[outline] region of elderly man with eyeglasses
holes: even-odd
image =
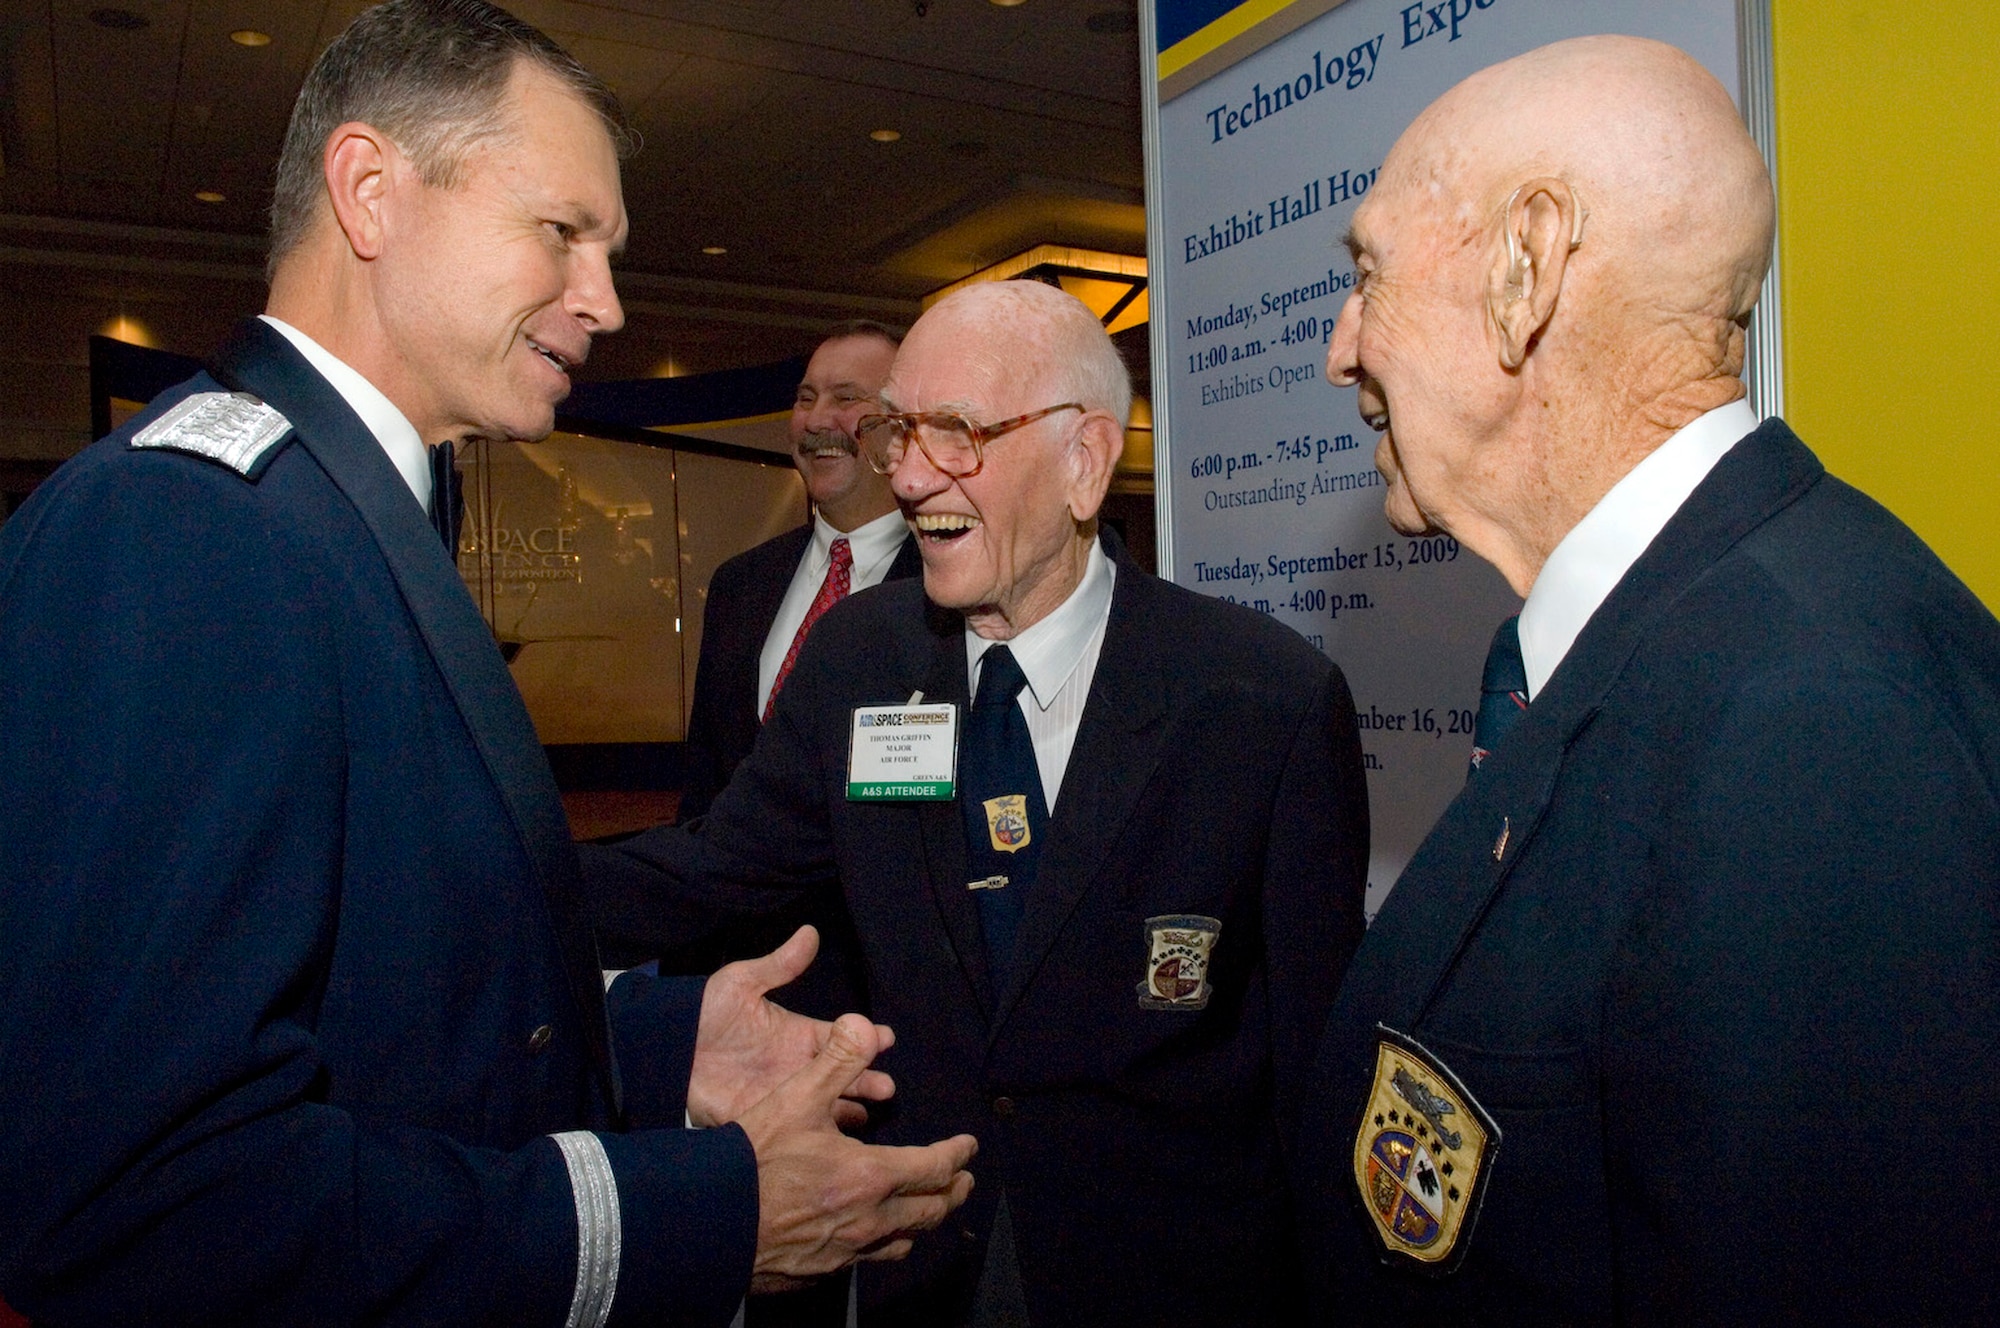
[[[660,829],[597,854],[590,864],[602,925],[629,941],[719,929],[812,891],[840,892],[863,945],[870,1012],[899,1031],[884,1065],[900,1089],[873,1129],[883,1143],[967,1131],[982,1140],[980,1181],[965,1209],[900,1265],[868,1264],[857,1281],[862,1324],[1248,1324],[1291,1322],[1301,1293],[1281,1143],[1298,1115],[1309,1054],[1362,925],[1368,813],[1353,707],[1340,671],[1290,631],[1259,614],[1166,584],[1140,570],[1097,518],[1122,442],[1132,393],[1126,369],[1098,321],[1071,296],[1035,282],[975,285],[938,303],[909,332],[883,394],[888,413],[861,419],[856,432],[919,539],[924,578],[861,591],[827,613],[808,641],[751,756],[696,830]]]

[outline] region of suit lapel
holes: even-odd
[[[434,529],[372,434],[281,334],[258,320],[245,323],[217,355],[217,377],[272,402],[294,424],[298,438],[367,524],[496,787],[549,908],[582,1023],[593,1052],[610,1080],[610,1055],[602,1001],[602,975],[559,794],[518,689]]]
[[[918,803],[915,808],[927,879],[945,929],[982,1012],[992,1010],[992,985],[976,903],[966,886],[968,863],[960,808],[955,800]],[[962,617],[924,600],[925,650],[921,688],[926,703],[950,702],[958,706],[961,725],[970,706]]]
[[[1517,861],[1531,843],[1558,781],[1567,751],[1589,727],[1635,654],[1658,635],[1660,618],[1737,542],[1806,492],[1825,472],[1782,422],[1773,419],[1743,440],[1720,461],[1601,605],[1504,746],[1464,788],[1413,857],[1350,967],[1335,1016],[1352,1036],[1364,1036],[1378,1020],[1407,1033],[1418,1024]]]
[[[746,629],[746,640],[753,662],[761,650],[809,543],[812,527],[808,525],[789,532],[777,539],[765,563],[744,585],[745,611],[741,619]],[[755,687],[756,670],[750,669],[751,687]]]
[[[905,537],[884,579],[890,581],[905,579],[920,576],[922,572],[922,561],[919,547],[913,533]]]
[[[1170,714],[1179,689],[1156,663],[1172,655],[1151,629],[1159,617],[1151,608],[1160,588],[1133,564],[1114,540],[1105,541],[1117,565],[1117,576],[1103,643],[1074,746],[1066,768],[1037,877],[1026,904],[1011,969],[1005,977],[994,1024],[996,1036],[1094,881],[1158,764],[1171,729]]]
[[[1407,866],[1350,967],[1344,989],[1362,997],[1355,1012],[1369,1028],[1379,1021],[1406,1032],[1415,1026],[1515,862],[1532,841],[1551,795],[1566,747],[1595,714],[1595,708],[1562,708],[1548,695],[1537,699],[1498,755],[1491,758],[1448,807]]]

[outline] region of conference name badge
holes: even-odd
[[[1463,1256],[1501,1135],[1496,1124],[1443,1064],[1414,1040],[1378,1024],[1377,1067],[1355,1143],[1352,1171],[1365,1207],[1389,1255],[1405,1257],[1434,1273],[1449,1272]]]
[[[1153,1010],[1199,1010],[1205,1008],[1213,991],[1206,977],[1221,924],[1218,919],[1197,915],[1162,915],[1145,920],[1148,956],[1144,977],[1137,987],[1140,1007]]]
[[[848,769],[847,798],[851,801],[948,801],[954,797],[957,705],[947,703],[859,707],[853,711]]]

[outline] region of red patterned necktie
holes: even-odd
[[[775,677],[763,714],[763,721],[769,721],[779,693],[793,667],[810,631],[816,622],[830,607],[848,594],[851,586],[852,556],[849,540],[837,537],[830,546],[831,561],[826,576],[797,630]]]

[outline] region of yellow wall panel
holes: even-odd
[[[1915,4],[1893,0],[1773,0],[1786,415],[1832,471],[1884,503],[1915,529],[1990,607],[2000,608],[2000,4]]]

